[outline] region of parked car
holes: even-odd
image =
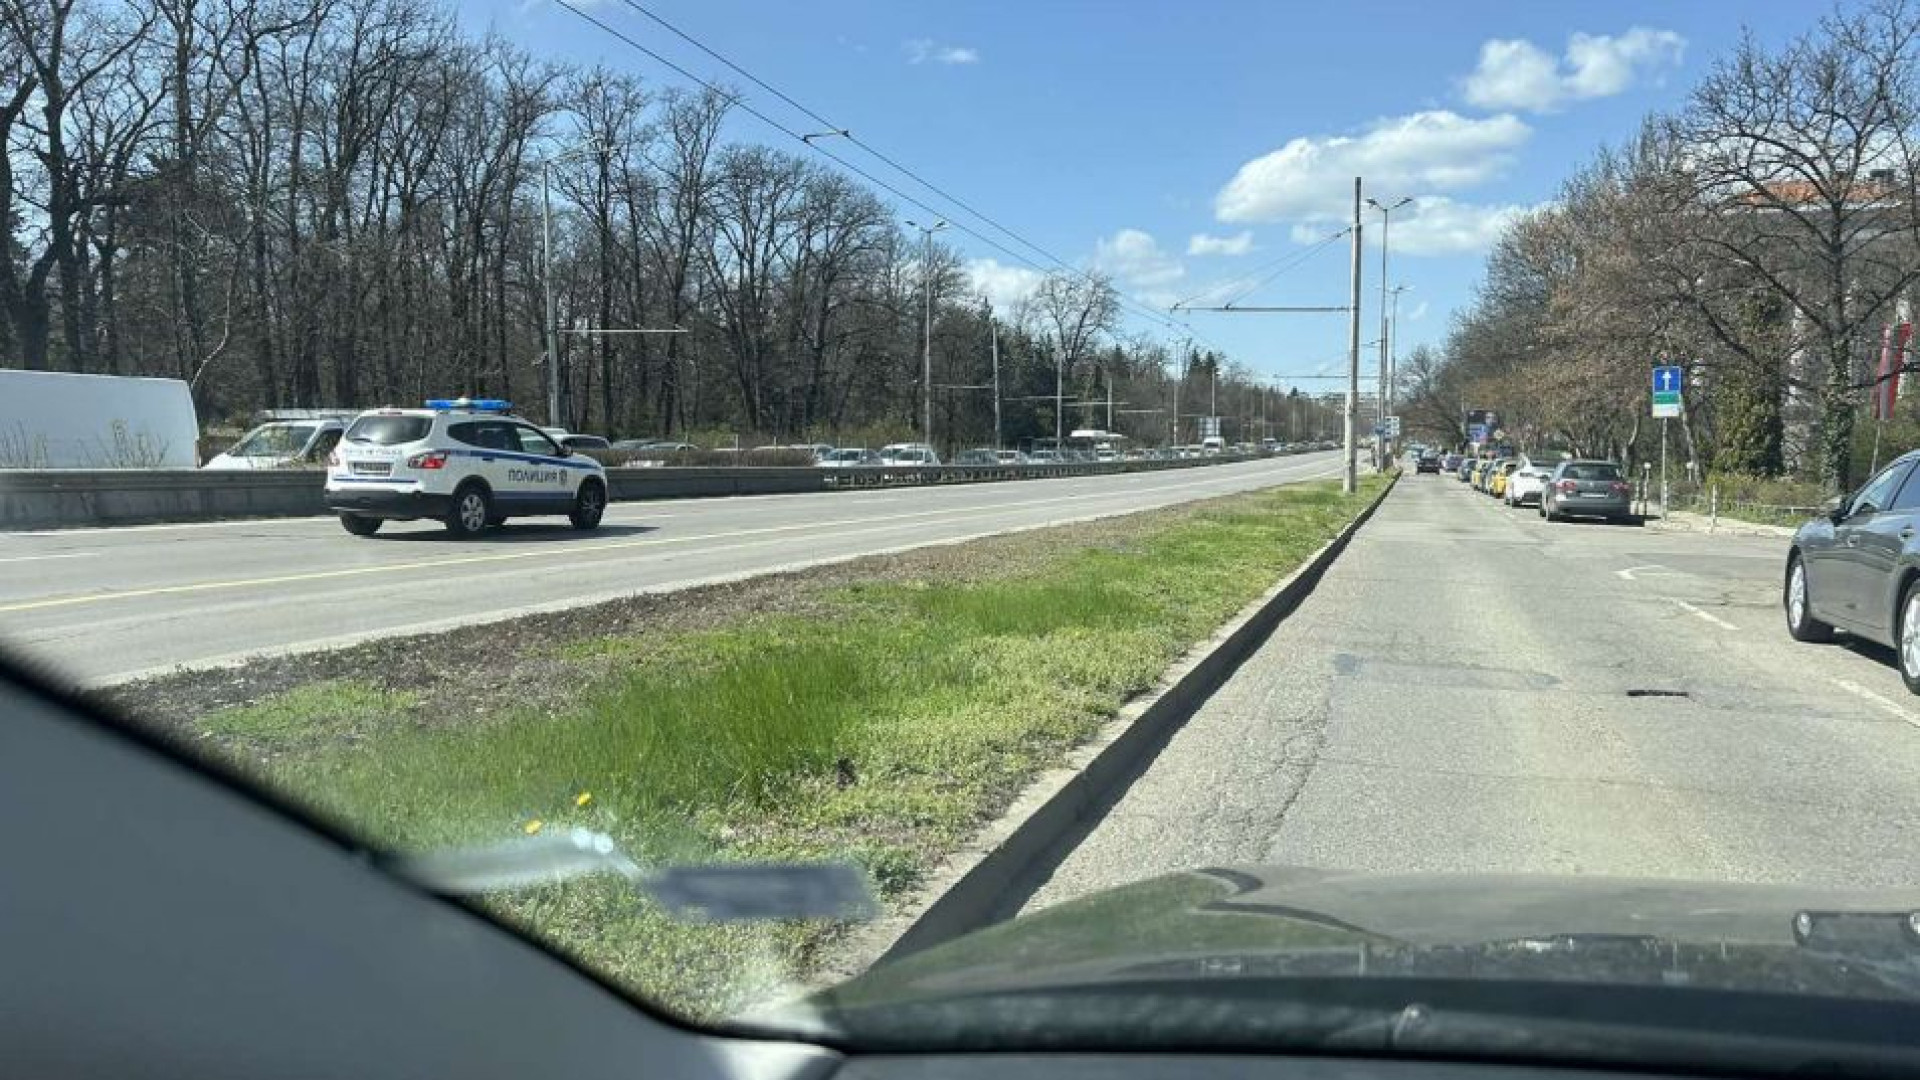
[[[1826,640],[1836,628],[1895,649],[1902,678],[1910,692],[1920,694],[1920,576],[1920,544],[1914,540],[1920,519],[1920,451],[1897,458],[1846,499],[1835,501],[1826,516],[1803,524],[1794,535],[1786,560],[1783,601],[1790,636],[1806,643]]]
[[[889,466],[936,466],[942,463],[935,450],[925,444],[911,443],[913,444],[893,444],[881,449],[882,464]]]
[[[286,468],[324,465],[347,428],[348,421],[336,419],[291,421],[273,421],[256,426],[228,449],[209,460],[204,468],[212,470],[244,470]]]
[[[815,464],[824,468],[842,468],[864,466],[876,466],[882,464],[881,455],[876,451],[866,448],[837,448],[819,458]]]
[[[1416,474],[1428,473],[1439,474],[1442,467],[1442,460],[1437,454],[1423,453],[1416,458],[1415,469]]]
[[[952,460],[952,464],[966,466],[989,466],[998,464],[997,452],[992,448],[973,448],[959,451]]]
[[[1031,463],[1029,456],[1017,450],[1004,449],[995,451],[996,464],[1004,465],[1023,465]]]
[[[557,441],[563,446],[575,451],[594,450],[606,450],[611,449],[611,443],[603,437],[585,434],[568,434],[559,437]]]
[[[1504,500],[1509,507],[1519,507],[1538,503],[1550,476],[1564,455],[1540,452],[1522,455],[1519,467],[1510,474],[1507,480]]]
[[[1485,484],[1485,493],[1497,499],[1504,498],[1508,477],[1519,465],[1518,459],[1506,458],[1494,461]]]
[[[1540,515],[1550,522],[1573,516],[1605,518],[1610,521],[1625,521],[1631,517],[1631,490],[1619,465],[1613,461],[1590,460],[1570,460],[1559,463],[1549,478],[1541,498]]]

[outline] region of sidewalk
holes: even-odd
[[[1645,521],[1646,527],[1657,531],[1710,533],[1722,535],[1791,538],[1796,530],[1789,527],[1747,522],[1722,515],[1715,520],[1703,514],[1677,510],[1665,515],[1650,506]]]

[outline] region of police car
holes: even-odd
[[[577,529],[590,530],[600,525],[609,493],[603,465],[560,445],[535,425],[511,415],[507,401],[459,399],[427,401],[425,409],[380,409],[359,414],[330,456],[324,500],[348,532],[361,537],[374,534],[384,520],[438,519],[455,537],[470,538],[512,517],[565,513]]]

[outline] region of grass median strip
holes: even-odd
[[[518,632],[500,631],[487,667],[473,667],[458,635],[367,644],[330,659],[266,662],[260,672],[188,673],[124,689],[117,698],[166,702],[163,721],[384,846],[423,849],[580,825],[610,832],[642,860],[849,857],[866,867],[886,900],[898,899],[1028,783],[1159,678],[1168,665],[1327,542],[1378,491],[1371,480],[1359,498],[1343,498],[1333,483],[1302,484],[1115,519],[913,553],[569,614]],[[616,881],[578,881],[492,899],[488,905],[646,997],[692,1013],[713,1014],[770,991],[834,946],[837,928],[813,924],[722,928],[669,923]]]

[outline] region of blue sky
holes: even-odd
[[[1459,3],[1117,2],[927,3],[843,0],[784,3],[741,0],[637,0],[761,78],[1065,261],[1106,269],[1130,297],[1157,308],[1246,276],[1341,228],[1355,170],[1368,174],[1368,195],[1419,200],[1394,216],[1391,281],[1403,285],[1398,352],[1443,337],[1449,313],[1467,301],[1500,221],[1552,198],[1560,181],[1602,144],[1629,136],[1647,111],[1673,105],[1746,28],[1771,43],[1807,30],[1823,8],[1808,2]],[[470,30],[493,29],[554,60],[629,70],[661,87],[686,80],[549,0],[466,0],[459,9]],[[1198,336],[1273,377],[1329,372],[1346,347],[1341,315],[1195,315],[1187,316]],[[1348,280],[1345,241],[1308,258],[1239,302],[1247,304],[1343,304]],[[701,75],[740,85],[741,81],[619,0],[575,0],[606,22]],[[984,287],[1008,303],[1035,272],[974,238],[948,232]],[[1378,213],[1367,212],[1365,338],[1377,335]],[[751,86],[750,101],[800,131],[819,127]],[[786,137],[740,115],[734,138],[799,149]],[[845,146],[838,150],[906,190],[912,184]]]

